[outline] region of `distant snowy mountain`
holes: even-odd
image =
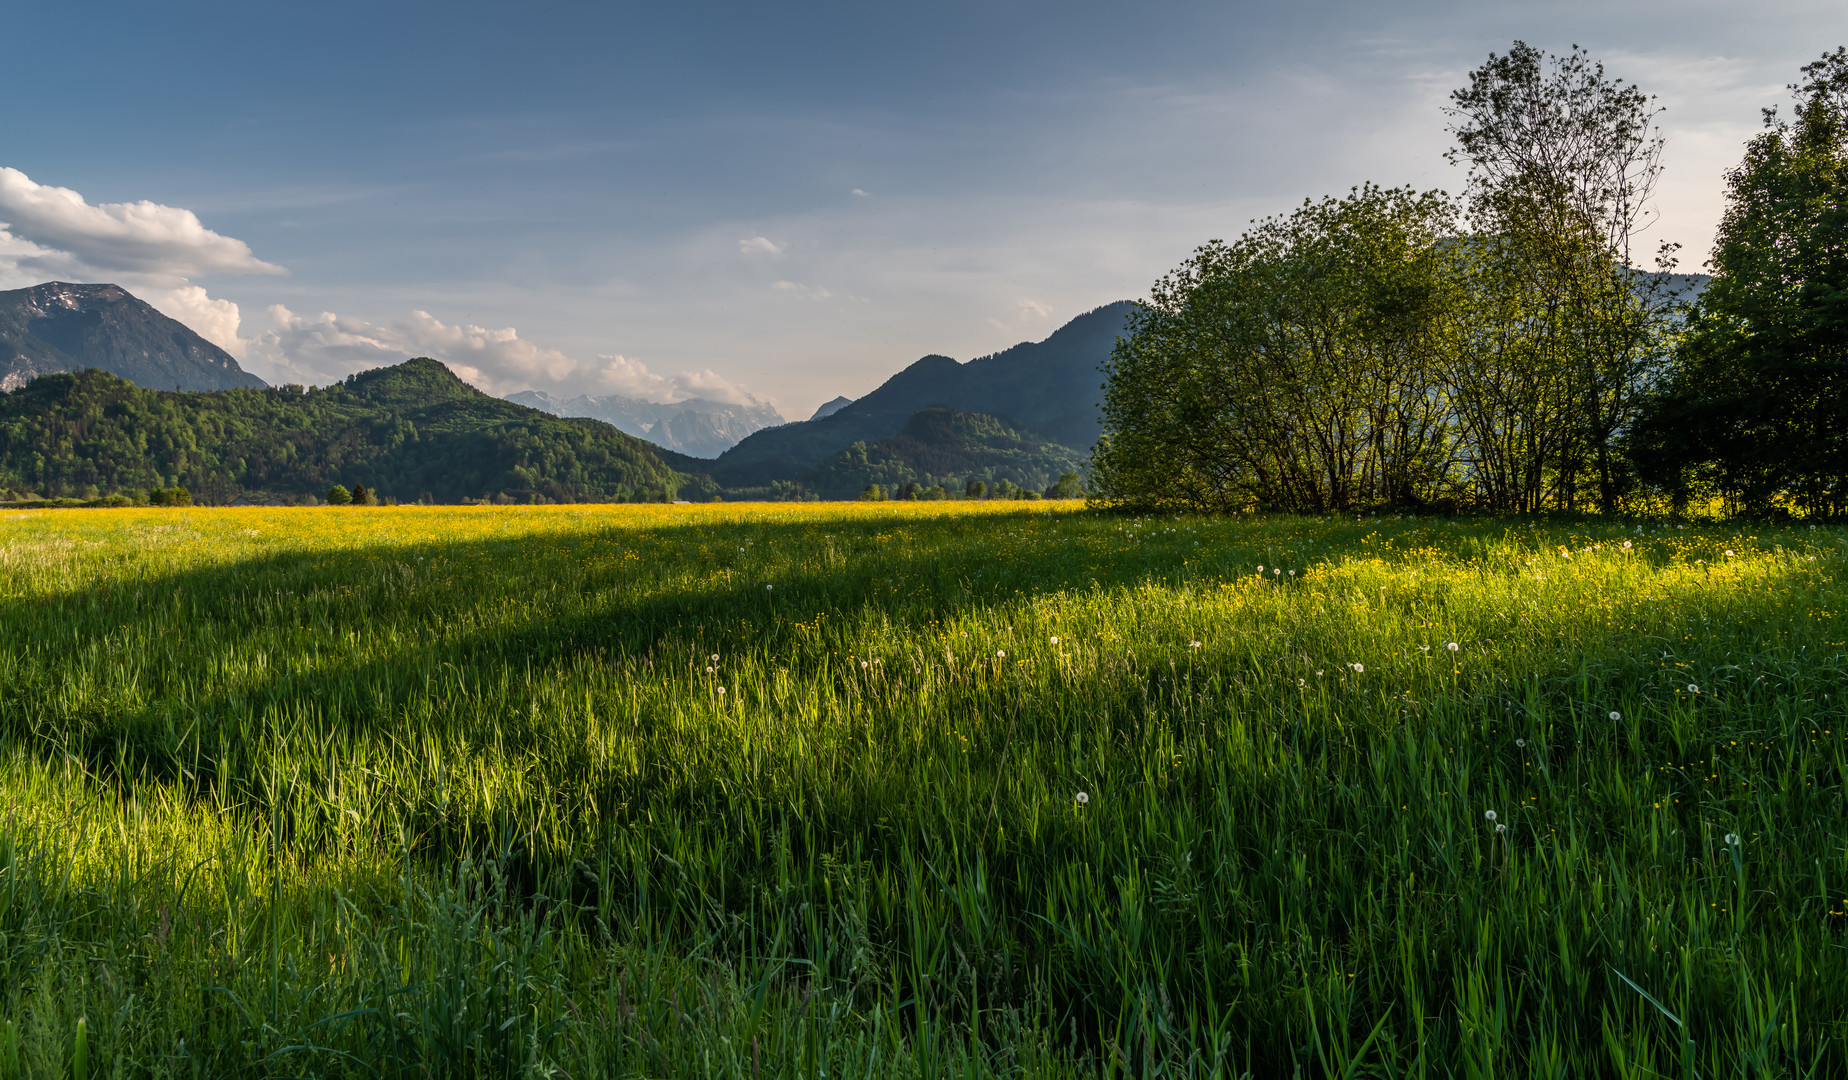
[[[565,417],[586,417],[602,420],[624,432],[670,450],[698,458],[714,458],[753,432],[787,422],[773,406],[753,399],[743,405],[700,398],[668,403],[649,402],[619,395],[558,397],[541,390],[527,390],[508,395],[505,400]]]

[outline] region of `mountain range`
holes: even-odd
[[[1038,438],[1087,455],[1097,438],[1103,378],[1100,370],[1122,332],[1134,302],[1121,300],[1076,317],[1041,342],[1028,342],[963,364],[943,355],[927,355],[894,375],[870,393],[812,419],[757,431],[707,464],[712,477],[727,487],[754,488],[805,474],[833,454],[857,442],[869,442],[899,434],[915,412],[934,405],[995,415]]]
[[[1103,365],[1123,328],[1131,303],[1109,304],[1075,318],[1049,337],[964,363],[939,355],[924,356],[857,400],[837,396],[804,421],[788,423],[767,403],[696,399],[664,404],[617,396],[560,398],[529,390],[501,400],[479,392],[427,357],[358,374],[330,386],[268,388],[229,355],[116,286],[50,283],[0,296],[0,498],[92,498],[185,485],[204,502],[302,501],[324,494],[330,485],[362,483],[394,501],[617,501],[693,497],[851,497],[872,484],[907,490],[954,489],[979,481],[1004,491],[1038,490],[1079,469],[1096,437]]]
[[[741,404],[696,397],[672,403],[657,403],[618,395],[557,397],[543,390],[526,390],[507,395],[506,400],[564,417],[582,417],[602,420],[629,434],[676,452],[698,458],[714,458],[753,432],[787,422],[773,406],[753,399]]]
[[[230,354],[116,285],[54,282],[0,293],[0,390],[16,390],[40,375],[100,368],[149,389],[210,390],[266,386],[262,379],[243,370]]]

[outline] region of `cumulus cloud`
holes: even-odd
[[[784,252],[784,247],[762,236],[755,236],[748,239],[742,239],[738,240],[740,253],[745,255],[762,254],[776,255]]]
[[[283,274],[283,268],[256,258],[246,243],[207,229],[192,211],[148,201],[91,204],[73,189],[39,184],[17,169],[0,166],[0,285],[15,289],[52,280],[117,283],[241,359],[247,343],[239,336],[240,314],[236,303],[211,297],[190,279],[209,273]]]
[[[104,269],[190,277],[213,272],[283,274],[281,267],[256,259],[247,244],[205,228],[193,211],[146,201],[91,205],[74,189],[37,184],[19,170],[0,166],[0,217],[15,235],[75,257],[84,263]]]
[[[446,364],[459,378],[491,394],[503,395],[526,388],[565,393],[617,394],[652,401],[676,401],[695,396],[737,403],[754,403],[758,398],[709,369],[664,376],[651,371],[642,362],[616,354],[599,356],[593,364],[582,364],[558,350],[546,348],[519,336],[515,328],[487,328],[466,324],[447,324],[425,311],[413,311],[409,317],[389,324],[378,324],[325,312],[313,317],[298,315],[279,304],[267,310],[268,326],[249,343],[250,365],[271,382],[326,384],[357,371],[395,364],[414,356],[428,356]]]
[[[851,192],[852,196],[863,197],[868,197],[868,193],[864,190],[859,188],[854,188]]]

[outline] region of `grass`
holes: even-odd
[[[99,1076],[1837,1076],[1848,1074],[1848,734],[1842,531],[1594,522],[1127,518],[1017,504],[44,511],[0,515],[0,1076]]]

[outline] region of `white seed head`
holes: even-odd
[[[1485,819],[1493,823],[1497,818],[1497,812],[1491,809],[1485,812]]]
[[[1498,823],[1495,828],[1497,834],[1504,834],[1507,828],[1505,824],[1500,824]]]
[[[1352,663],[1352,669],[1357,673],[1364,673],[1364,664],[1360,663]]]
[[[996,654],[997,658],[1005,658],[1007,654],[1006,654],[1004,650],[997,650]]]
[[[1724,838],[1725,844],[1729,846],[1738,846],[1740,843],[1740,837],[1735,833],[1728,833]]]
[[[1054,645],[1058,645],[1061,639],[1057,636],[1051,636],[1050,639],[1050,643]]]
[[[1614,722],[1622,720],[1622,716],[1619,711],[1613,710],[1608,715],[1610,720]]]
[[[1686,690],[1691,694],[1699,694],[1699,688],[1697,684],[1689,683]]]
[[[1452,641],[1447,644],[1446,648],[1453,653],[1459,651],[1460,647],[1457,642]]]
[[[1517,748],[1524,748],[1526,744],[1525,739],[1521,738],[1516,740],[1516,744]]]
[[[1076,803],[1081,806],[1088,804],[1089,800],[1089,796],[1086,792],[1080,791],[1075,796]]]

